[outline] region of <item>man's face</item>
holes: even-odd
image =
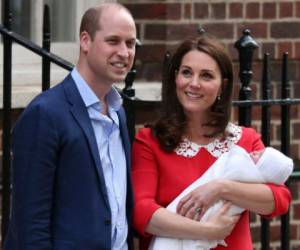
[[[100,18],[99,23],[100,30],[96,32],[93,41],[91,38],[85,31],[81,35],[81,47],[86,56],[88,66],[93,77],[95,79],[99,82],[107,84],[111,84],[115,82],[123,81],[132,66],[135,54],[136,30],[133,18],[124,10],[111,7],[104,10]]]

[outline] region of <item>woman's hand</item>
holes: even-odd
[[[182,198],[178,204],[177,209],[177,213],[188,218],[196,220],[200,220],[209,207],[219,200],[221,198],[220,195],[220,191],[222,187],[220,182],[216,180],[217,181],[212,181],[200,186]]]
[[[240,215],[236,215],[232,216],[226,215],[232,204],[230,202],[226,202],[223,207],[220,208],[216,214],[209,218],[207,222],[205,223],[208,227],[208,231],[207,238],[209,240],[222,240],[226,238],[232,231],[236,224],[240,218]]]
[[[203,222],[196,221],[179,215],[169,211],[163,207],[156,210],[150,220],[147,226],[145,231],[150,234],[163,237],[196,240],[222,240],[229,235],[236,224],[240,217],[238,216],[230,216],[226,215],[232,203],[226,202],[215,214],[209,217],[207,221]]]

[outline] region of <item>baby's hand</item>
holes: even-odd
[[[259,151],[254,151],[250,153],[250,156],[251,158],[254,162],[256,164],[264,152],[265,149],[263,149]]]

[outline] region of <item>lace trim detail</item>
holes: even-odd
[[[227,126],[226,131],[228,134],[227,138],[224,140],[216,139],[210,143],[206,145],[200,145],[195,143],[191,141],[186,138],[183,139],[181,143],[177,146],[175,150],[176,154],[182,156],[190,158],[195,156],[199,151],[202,147],[206,149],[212,155],[217,158],[221,156],[223,153],[227,152],[240,140],[242,132],[242,128],[239,126],[232,124],[234,123],[229,123]]]

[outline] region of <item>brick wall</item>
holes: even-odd
[[[271,65],[272,93],[274,97],[280,97],[281,61],[283,51],[289,53],[289,77],[291,85],[291,97],[300,98],[300,1],[278,0],[266,0],[246,1],[229,0],[225,1],[213,0],[208,1],[186,0],[119,0],[131,10],[136,21],[138,30],[138,36],[143,45],[137,52],[137,61],[138,79],[148,81],[161,81],[162,64],[165,52],[173,49],[178,42],[188,36],[196,33],[199,26],[203,27],[206,31],[220,38],[227,48],[234,62],[235,74],[235,99],[237,99],[239,87],[238,70],[238,53],[232,44],[241,37],[243,29],[247,28],[251,30],[252,35],[259,44],[254,56],[252,89],[254,99],[260,98],[260,86],[262,66],[261,61],[264,53],[270,53]],[[300,209],[299,184],[295,182],[290,185],[293,193],[293,204],[291,208],[291,243],[292,249],[300,249]],[[291,155],[296,161],[300,159],[300,113],[299,105],[291,108]],[[275,106],[272,110],[272,145],[279,147],[280,143],[280,108]],[[271,236],[273,249],[279,249],[280,234],[278,218],[271,222]],[[254,241],[258,243],[260,226],[259,217],[253,216],[251,225]],[[259,109],[253,109],[253,125],[259,129],[260,123],[260,116]]]

